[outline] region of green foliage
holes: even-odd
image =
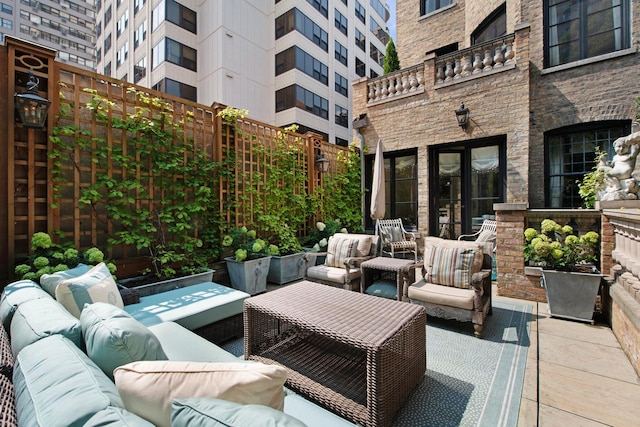
[[[339,221],[344,228],[357,232],[362,230],[362,218],[361,199],[362,195],[361,182],[361,172],[360,153],[355,146],[351,145],[346,153],[339,152],[337,158],[336,173],[324,176],[321,185],[311,199],[311,211],[315,213],[318,218],[332,218]]]
[[[320,221],[316,223],[316,227],[310,230],[305,239],[305,245],[312,248],[315,251],[323,250],[327,245],[329,237],[330,237],[339,232],[344,233],[348,233],[347,229],[342,226],[340,220],[328,220],[325,222]]]
[[[235,126],[238,118],[244,118],[249,114],[248,110],[244,109],[236,109],[238,108],[228,106],[222,110],[217,113],[217,116],[222,118],[223,123],[230,126]]]
[[[581,182],[579,179],[577,182],[579,189],[578,193],[583,200],[586,208],[590,209],[594,208],[598,193],[604,188],[604,181],[607,175],[606,171],[599,167],[602,160],[606,158],[606,152],[600,151],[600,147],[595,147],[595,164],[591,172],[586,173]]]
[[[598,233],[590,231],[579,237],[573,234],[572,226],[561,226],[551,219],[546,219],[541,222],[541,229],[539,234],[534,228],[527,228],[524,233],[525,238],[524,251],[525,262],[531,261],[533,264],[547,269],[568,270],[576,266],[590,264],[597,261],[599,237]]]
[[[250,230],[244,227],[232,227],[227,235],[224,236],[222,244],[226,249],[230,256],[233,255],[236,261],[240,262],[259,258],[279,254],[277,246],[271,245],[265,240],[258,237],[256,230]]]
[[[302,251],[302,246],[296,236],[307,220],[309,207],[306,187],[307,175],[305,157],[305,147],[299,138],[293,138],[289,136],[297,130],[297,126],[293,125],[278,133],[275,140],[271,144],[259,145],[254,148],[255,152],[269,161],[268,173],[264,177],[258,173],[253,176],[253,191],[264,198],[264,210],[257,213],[257,226],[264,231],[269,240],[278,246],[281,255],[287,255]]]
[[[79,201],[81,207],[89,207],[95,212],[106,212],[111,233],[108,240],[111,245],[129,245],[149,253],[157,275],[161,277],[173,277],[179,268],[186,272],[202,269],[220,253],[219,235],[212,230],[219,230],[221,221],[217,206],[217,172],[222,169],[222,164],[213,162],[205,151],[193,147],[193,139],[184,135],[182,121],[175,121],[171,103],[128,87],[128,95],[134,97],[136,104],[134,111],[121,112],[117,106],[93,90],[85,89],[91,96],[91,100],[84,106],[92,112],[98,126],[122,132],[123,144],[111,144],[103,137],[72,126],[55,127],[51,138],[54,148],[50,156],[55,164],[53,174],[58,183],[64,180],[61,167],[75,144],[90,154],[96,173],[92,184],[82,188]],[[192,116],[187,112],[186,120],[192,120]]]
[[[383,66],[383,71],[385,75],[395,71],[400,70],[400,65],[395,45],[392,38],[390,38],[388,43],[387,43],[384,61]]]
[[[81,263],[88,265],[96,265],[104,261],[112,274],[116,272],[116,266],[111,262],[105,260],[103,252],[97,248],[93,247],[82,253],[79,253],[70,242],[60,244],[54,243],[49,234],[42,232],[35,232],[31,240],[33,254],[26,261],[26,262],[15,267],[15,273],[18,279],[29,279],[38,282],[40,278],[43,274],[49,274],[70,269],[75,267]]]

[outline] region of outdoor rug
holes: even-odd
[[[414,426],[418,427],[475,426],[517,426],[527,352],[530,344],[529,338],[532,306],[497,298],[493,302],[493,315],[486,318],[482,340],[474,337],[472,324],[428,317],[426,330],[427,354],[427,371],[424,379],[409,397],[393,422],[394,427]],[[239,356],[243,353],[242,338],[223,345],[226,350]]]

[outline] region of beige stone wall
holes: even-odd
[[[614,300],[612,308],[612,323],[611,327],[613,332],[636,372],[640,377],[640,332],[636,326],[630,320],[618,304]]]
[[[418,148],[418,221],[420,231],[428,234],[429,192],[428,169],[428,146],[505,135],[507,143],[507,187],[506,202],[526,202],[528,190],[528,137],[529,133],[528,46],[528,30],[518,31],[514,45],[517,57],[517,65],[515,69],[436,89],[432,88],[435,81],[435,65],[433,57],[424,62],[426,91],[422,94],[367,107],[367,81],[363,79],[353,85],[353,105],[354,117],[366,112],[371,124],[360,130],[370,153],[374,152],[378,138],[382,139],[385,151],[394,151],[412,148]],[[454,112],[459,106],[461,100],[470,111],[470,124],[465,131],[458,126]]]

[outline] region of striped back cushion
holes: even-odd
[[[357,248],[358,240],[343,237],[336,234],[330,237],[327,247],[327,254],[325,264],[326,266],[342,268],[345,266],[344,263],[346,259],[354,256]]]
[[[452,248],[434,247],[431,251],[430,256],[426,264],[426,271],[425,280],[430,283],[461,288],[468,288],[471,282],[472,270],[472,266],[475,254],[475,250],[470,248]]]

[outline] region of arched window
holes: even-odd
[[[472,45],[480,44],[480,43],[500,37],[506,34],[506,5],[502,4],[487,17],[477,28],[472,34],[471,39]]]

